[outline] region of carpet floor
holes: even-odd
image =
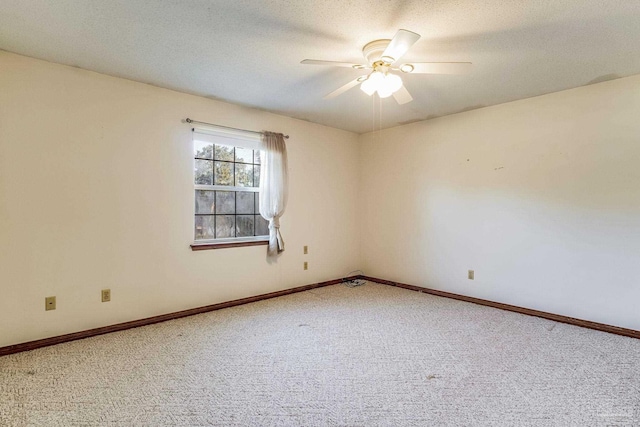
[[[355,288],[338,285],[17,354],[0,358],[0,426],[9,426],[517,426],[640,426],[640,340],[632,339],[463,302],[372,283]]]

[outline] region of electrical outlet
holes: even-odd
[[[111,299],[111,293],[110,289],[103,289],[101,292],[101,298],[102,302],[109,302]]]
[[[56,309],[56,298],[55,296],[45,297],[45,310],[47,311]]]
[[[303,254],[308,254],[308,246],[305,245],[303,248]]]
[[[304,262],[304,270],[308,270],[308,262]]]
[[[474,270],[468,270],[468,279],[473,280],[474,280]]]

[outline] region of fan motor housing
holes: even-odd
[[[362,50],[363,55],[370,65],[374,63],[374,62],[379,61],[384,51],[391,41],[390,39],[379,39],[371,42],[365,45]]]

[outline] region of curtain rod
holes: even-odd
[[[194,123],[207,125],[225,128],[235,130],[253,133],[259,134],[263,135],[263,132],[254,131],[237,128],[226,126],[220,125],[204,122],[193,120],[189,118],[186,118],[185,122],[190,123]],[[284,139],[289,139],[289,135],[283,135]]]

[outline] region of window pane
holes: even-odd
[[[196,240],[219,239],[268,235],[268,222],[259,215],[259,193],[250,191],[195,190],[195,228],[194,232]],[[215,141],[209,142],[194,140],[194,180],[196,185],[213,185],[245,187],[252,187],[256,189],[259,185],[261,154],[260,150],[216,144]]]
[[[229,146],[220,145],[216,145],[215,148],[215,160],[219,160],[232,161],[234,160],[234,148]]]
[[[215,191],[196,190],[195,195],[195,214],[211,214],[215,213],[215,205],[214,201],[215,197]]]
[[[219,162],[215,162],[215,185],[227,185],[234,186],[234,176],[233,163]]]
[[[208,160],[195,160],[195,168],[194,172],[195,180],[195,184],[213,185],[213,162]]]
[[[215,205],[216,209],[216,214],[235,214],[235,199],[236,193],[229,191],[216,191],[216,201]]]
[[[235,152],[235,154],[236,162],[251,163],[253,163],[253,150],[244,148],[236,147]]]
[[[206,216],[195,216],[195,240],[214,239],[214,216],[204,215]]]
[[[254,166],[254,185],[255,187],[259,187],[260,183],[260,166],[258,165],[259,166]]]
[[[258,214],[260,213],[259,207],[260,209],[259,202],[259,194],[261,193],[254,193],[255,201],[255,213]]]
[[[255,215],[255,235],[258,236],[262,236],[267,235],[269,234],[268,225],[268,221],[263,218],[259,215]]]
[[[239,164],[235,164],[236,181],[235,185],[245,187],[253,187],[253,166],[251,165]]]
[[[237,215],[236,218],[236,233],[237,237],[254,236],[254,215]]]
[[[235,225],[235,216],[231,215],[216,215],[216,238],[222,238],[235,237],[234,231]]]
[[[254,214],[254,192],[236,192],[236,198],[237,202],[236,209],[236,214]]]
[[[198,158],[213,159],[213,144],[205,142],[199,141],[194,141],[194,157]]]

